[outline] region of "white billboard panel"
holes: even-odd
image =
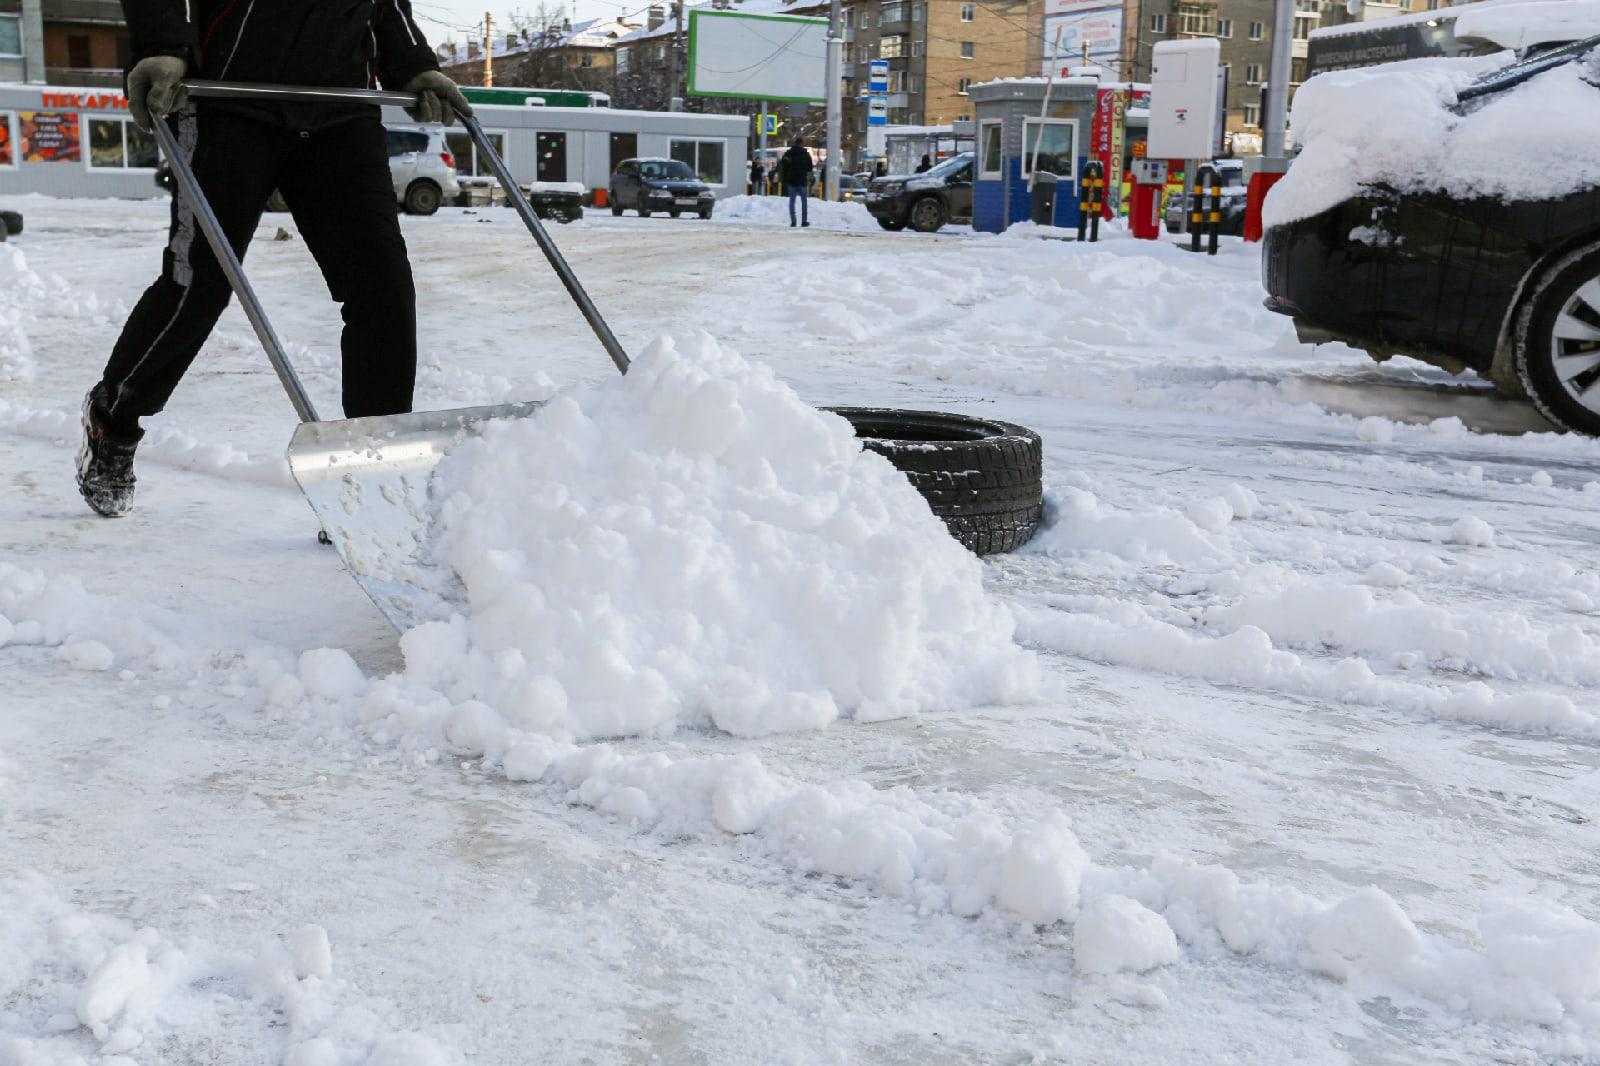
[[[1044,9],[1044,14],[1047,18],[1053,16],[1058,15],[1079,13],[1090,9],[1103,8],[1115,6],[1120,10],[1123,5],[1117,0],[1045,0]]]
[[[1064,77],[1069,68],[1083,65],[1087,44],[1089,61],[1115,66],[1120,56],[1123,30],[1123,12],[1119,6],[1050,17],[1044,20],[1043,47],[1043,73],[1048,77],[1051,73],[1052,59],[1056,61],[1055,77]],[[1060,29],[1059,52],[1057,52],[1057,33]]]
[[[732,11],[696,10],[690,12],[688,54],[688,94],[796,102],[823,102],[826,96],[826,63],[827,19],[790,16],[751,15]]]
[[[1218,84],[1220,44],[1215,37],[1157,42],[1153,49],[1147,155],[1153,158],[1180,159],[1210,159],[1215,153],[1219,117]]]

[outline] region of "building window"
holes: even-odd
[[[869,8],[863,7],[860,14],[859,27],[864,30],[872,27],[872,12]]]
[[[1211,31],[1211,21],[1208,13],[1189,11],[1180,14],[1180,32],[1190,35],[1208,35]]]
[[[907,16],[907,10],[904,2],[898,2],[883,5],[880,10],[880,25],[890,23],[905,21]]]
[[[1246,70],[1245,81],[1247,85],[1258,85],[1261,81],[1261,73],[1262,69],[1260,64],[1248,64]]]
[[[980,139],[981,149],[979,161],[979,180],[998,179],[1002,178],[1002,123],[998,121],[981,123],[980,128]]]
[[[1317,19],[1296,16],[1293,21],[1293,39],[1298,40],[1307,40],[1310,30],[1316,27]]]
[[[1253,41],[1259,41],[1263,39],[1264,35],[1264,23],[1259,21],[1254,21],[1250,23],[1249,32],[1249,39]]]
[[[1217,35],[1219,38],[1230,39],[1233,37],[1233,23],[1231,18],[1223,18],[1218,20],[1217,27]]]
[[[89,69],[93,67],[90,36],[70,33],[66,38],[69,68],[80,69]]]
[[[683,140],[675,139],[671,141],[670,157],[690,165],[702,182],[713,185],[722,185],[724,181],[724,168],[725,146],[723,140]]]
[[[970,87],[972,83],[972,79],[968,77],[963,77],[958,79],[958,94],[963,95],[967,95]]]
[[[1243,108],[1243,120],[1245,125],[1252,127],[1259,127],[1259,107],[1256,105],[1245,105]]]
[[[1150,18],[1150,29],[1152,33],[1161,34],[1166,33],[1166,15],[1164,14],[1153,14]]]
[[[923,52],[923,42],[919,39],[912,41],[910,54],[912,58],[916,58],[922,56]]]
[[[971,22],[975,21],[976,4],[971,3],[967,3],[962,5],[960,13],[961,21],[966,22]]]
[[[14,117],[4,113],[0,113],[0,169],[8,169],[17,166],[16,149],[13,147],[17,140],[16,126]]]
[[[453,156],[458,174],[465,177],[486,177],[494,175],[486,160],[478,157],[471,136],[464,131],[452,131],[445,134],[447,148]],[[506,152],[505,131],[491,132],[486,131],[489,141],[497,153],[511,165]]]
[[[1073,120],[1026,118],[1024,124],[1023,157],[1019,175],[1024,179],[1030,178],[1036,151],[1039,172],[1055,174],[1069,182],[1076,183],[1076,148],[1077,122]]]
[[[87,166],[96,170],[154,170],[158,162],[158,152],[154,137],[127,119],[88,118],[89,149]]]
[[[911,19],[915,23],[924,21],[924,4],[919,2],[912,5],[911,12]]]
[[[581,68],[593,68],[593,54],[585,52],[581,57],[580,64]]]
[[[0,56],[16,57],[22,55],[21,40],[20,16],[9,14],[0,14]]]
[[[879,39],[879,57],[886,59],[900,58],[907,55],[906,46],[906,36],[886,36]]]
[[[905,80],[906,86],[906,92],[910,94],[917,94],[919,91],[919,84],[916,75],[908,73]]]
[[[961,58],[966,59],[972,59],[975,55],[975,43],[967,40],[960,43],[960,50]]]

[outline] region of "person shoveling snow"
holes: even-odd
[[[437,60],[412,16],[408,0],[335,12],[334,5],[298,0],[261,9],[213,0],[125,0],[135,60],[128,74],[129,110],[143,129],[174,115],[181,145],[235,252],[242,256],[271,192],[281,190],[334,299],[343,306],[344,410],[349,417],[410,412],[416,365],[415,294],[387,160],[383,126],[375,107],[345,102],[280,104],[209,99],[188,104],[183,78],[189,74],[238,83],[284,81],[303,86],[366,86],[374,68],[385,83],[419,95],[416,118],[447,122],[470,109],[453,82],[439,72]],[[93,511],[110,518],[128,513],[134,492],[133,456],[143,433],[138,420],[161,411],[227,305],[231,288],[223,270],[196,224],[195,205],[177,188],[161,277],[144,292],[114,347],[102,377],[85,398],[77,478],[80,492]]]

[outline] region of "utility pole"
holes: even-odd
[[[42,8],[42,0],[22,0],[21,15],[22,52],[24,57],[24,81],[29,84],[46,84],[47,77]]]
[[[679,89],[679,50],[682,42],[683,26],[683,0],[674,0],[674,14],[675,26],[669,50],[669,78],[667,111],[678,111]]]
[[[1273,159],[1283,159],[1285,154],[1285,132],[1287,123],[1289,90],[1291,77],[1294,0],[1276,0],[1269,71],[1269,81],[1266,114],[1262,116],[1264,125],[1264,156]]]
[[[841,146],[842,111],[841,90],[841,53],[843,38],[841,0],[831,0],[829,33],[826,52],[826,152],[823,199],[838,200]]]
[[[493,37],[492,14],[486,10],[484,24],[484,43],[485,53],[483,86],[488,87],[493,87]]]

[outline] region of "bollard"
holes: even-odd
[[[1221,222],[1221,192],[1222,188],[1220,174],[1213,168],[1208,168],[1210,185],[1208,224],[1210,228],[1207,254],[1214,256],[1218,253],[1218,246]]]
[[[1195,178],[1189,206],[1190,216],[1190,251],[1197,253],[1201,251],[1205,222],[1205,187],[1213,169],[1209,164],[1198,168]]]
[[[1080,213],[1077,237],[1079,241],[1097,242],[1100,216],[1103,204],[1104,178],[1102,164],[1097,161],[1090,161],[1084,167],[1080,199]]]

